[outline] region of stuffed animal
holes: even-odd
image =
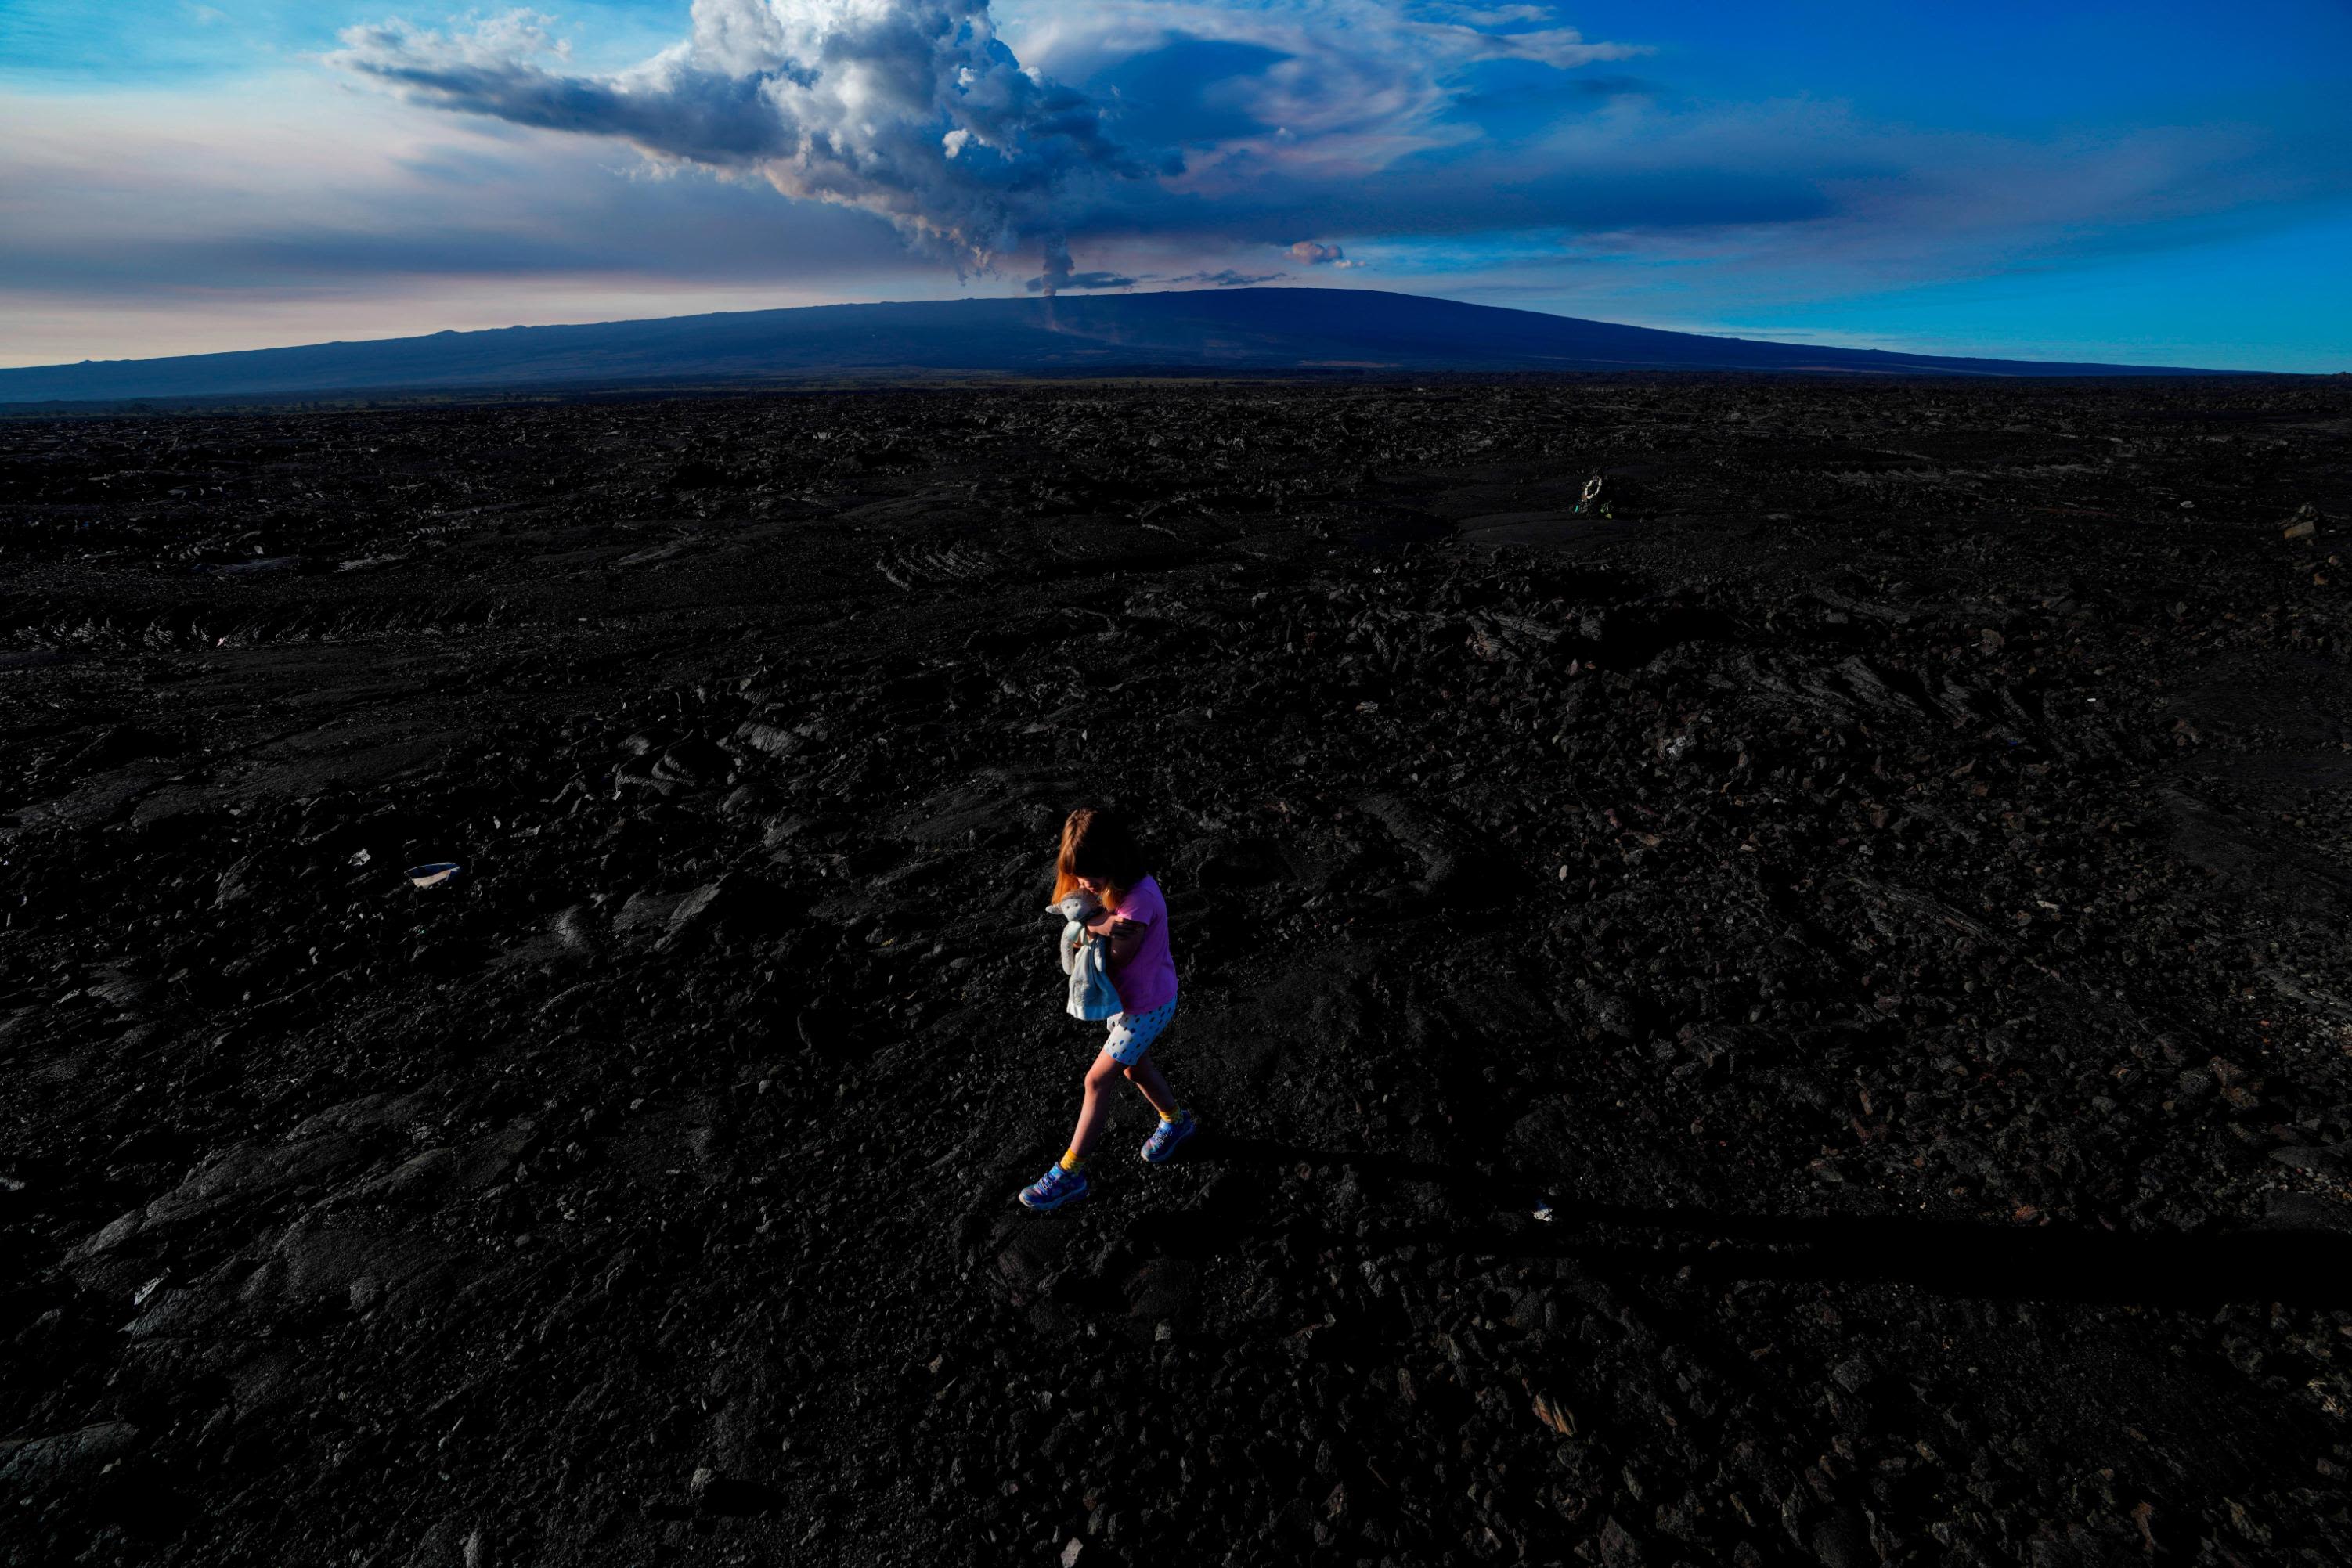
[[[1059,944],[1061,967],[1069,979],[1066,1010],[1072,1017],[1089,1021],[1106,1020],[1124,1009],[1107,971],[1107,944],[1101,940],[1087,941],[1087,925],[1101,917],[1104,906],[1089,894],[1078,891],[1046,907],[1048,913],[1061,915],[1066,922]]]

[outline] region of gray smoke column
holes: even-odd
[[[397,22],[346,29],[331,64],[390,85],[424,104],[534,127],[624,139],[655,160],[758,174],[787,196],[845,204],[888,217],[916,247],[947,259],[964,277],[1027,245],[1041,252],[1041,288],[1049,295],[1072,275],[1061,206],[1084,183],[1181,172],[1173,155],[1145,161],[1116,143],[1093,99],[1025,68],[996,37],[986,0],[695,0],[691,37],[630,70],[602,78],[563,71],[564,51],[538,13],[516,12],[460,33],[440,33]]]

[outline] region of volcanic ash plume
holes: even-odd
[[[633,69],[608,77],[565,74],[562,48],[536,13],[520,12],[450,35],[396,22],[347,29],[334,63],[436,107],[547,129],[622,138],[655,160],[757,173],[787,196],[845,204],[888,217],[912,243],[969,276],[1026,244],[1042,254],[1041,288],[1049,295],[1071,275],[1060,205],[1083,183],[1180,171],[1172,156],[1148,163],[1113,141],[1093,100],[1023,66],[995,36],[986,0],[695,0],[692,36]]]

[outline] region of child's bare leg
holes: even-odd
[[[1172,1089],[1154,1064],[1148,1059],[1124,1070],[1125,1075],[1163,1118],[1171,1116],[1179,1110],[1180,1103]]]
[[[1076,1128],[1071,1137],[1070,1149],[1081,1159],[1085,1158],[1108,1114],[1108,1085],[1110,1078],[1120,1071],[1120,1064],[1107,1051],[1100,1053],[1087,1073],[1084,1082],[1084,1099]]]

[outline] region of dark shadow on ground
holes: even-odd
[[[1894,1282],[1962,1297],[2200,1307],[2243,1301],[2335,1308],[2352,1306],[2352,1234],[2317,1225],[2289,1225],[2209,1235],[2132,1233],[2056,1224],[2006,1227],[1895,1216],[1746,1216],[1698,1208],[1659,1209],[1546,1197],[1528,1180],[1381,1153],[1322,1150],[1273,1140],[1202,1136],[1179,1156],[1201,1165],[1340,1166],[1372,1179],[1428,1182],[1448,1186],[1456,1210],[1470,1197],[1493,1211],[1527,1214],[1541,1203],[1554,1205],[1549,1225],[1521,1218],[1489,1224],[1439,1224],[1359,1238],[1358,1245],[1373,1248],[1410,1243],[1468,1256],[1568,1258],[1632,1272],[1675,1273],[1685,1269],[1708,1284],[1780,1278],[1821,1282]]]

